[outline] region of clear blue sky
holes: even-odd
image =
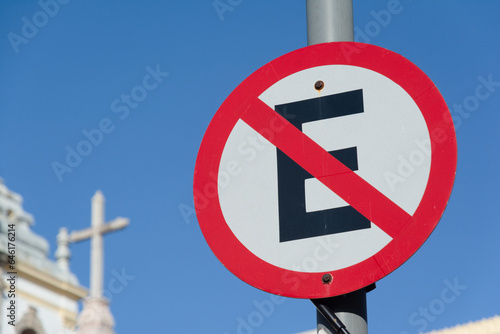
[[[242,80],[272,59],[306,45],[305,1],[220,1],[232,8],[219,16],[211,0],[201,1],[73,1],[46,8],[50,15],[38,13],[43,9],[37,1],[0,1],[0,174],[9,188],[24,196],[26,210],[35,216],[36,224],[32,229],[49,240],[53,255],[57,230],[64,225],[73,231],[90,225],[90,197],[100,188],[107,199],[107,218],[129,217],[132,223],[126,230],[106,236],[106,286],[118,270],[135,277],[125,282],[122,290],[111,295],[117,333],[124,334],[152,330],[170,332],[237,333],[238,323],[259,309],[254,305],[272,297],[244,283],[227,271],[209,250],[194,216],[183,216],[178,207],[193,206],[192,187],[195,159],[204,132],[221,103]],[[499,165],[500,45],[498,41],[500,1],[462,1],[403,0],[389,22],[377,23],[374,13],[387,9],[390,0],[354,1],[355,24],[360,39],[372,27],[364,41],[400,53],[421,68],[437,85],[455,117],[458,145],[458,163],[456,180],[447,210],[432,236],[409,261],[377,284],[377,289],[368,294],[369,328],[371,333],[417,333],[500,314],[499,263],[500,250],[497,205],[499,198]],[[257,333],[294,333],[315,327],[315,310],[309,300],[283,299],[252,332]],[[88,286],[89,242],[73,245],[71,267],[84,286]],[[54,161],[66,165],[67,152],[78,148],[89,154],[72,160],[70,169],[54,171]],[[488,97],[477,99],[477,88],[484,80],[492,82]],[[448,283],[460,286],[453,298],[441,296]],[[80,143],[98,127],[103,137],[95,135],[92,147]],[[149,72],[156,72],[156,80],[143,80]],[[137,100],[126,100],[133,93]]]

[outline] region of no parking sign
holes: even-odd
[[[456,140],[448,109],[436,87],[422,71],[400,55],[373,45],[343,42],[314,45],[288,53],[260,68],[239,85],[224,102],[212,120],[202,141],[195,168],[194,189],[196,212],[201,229],[212,250],[222,263],[239,278],[260,289],[284,296],[304,298],[324,298],[351,292],[369,285],[395,270],[421,246],[438,223],[450,196],[456,170]]]

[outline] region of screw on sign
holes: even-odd
[[[200,227],[212,251],[230,271],[244,281],[260,289],[283,296],[302,298],[324,298],[352,292],[372,284],[400,266],[423,244],[437,224],[447,204],[453,185],[456,167],[456,136],[446,103],[431,80],[412,63],[400,55],[379,47],[351,42],[341,42],[312,45],[292,52],[274,60],[256,71],[239,85],[224,102],[210,123],[201,144],[196,162],[194,184],[195,206]],[[417,147],[425,147],[431,154],[419,156],[418,167],[396,187],[385,176]]]

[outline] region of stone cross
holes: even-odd
[[[104,207],[105,199],[101,191],[99,189],[92,198],[91,203],[91,227],[83,230],[71,232],[69,236],[69,242],[78,242],[91,238],[90,293],[89,297],[101,298],[103,291],[103,276],[104,258],[103,235],[109,232],[118,230],[124,228],[129,224],[129,220],[126,218],[119,217],[105,224],[105,211]]]

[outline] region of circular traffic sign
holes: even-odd
[[[456,167],[456,136],[446,103],[433,83],[418,67],[400,55],[376,46],[349,42],[316,44],[291,52],[268,63],[244,80],[226,99],[213,118],[202,141],[196,163],[194,181],[194,201],[200,227],[212,251],[231,272],[244,281],[260,289],[279,295],[302,298],[324,298],[351,292],[369,285],[390,273],[411,257],[430,235],[443,213],[452,190]]]

